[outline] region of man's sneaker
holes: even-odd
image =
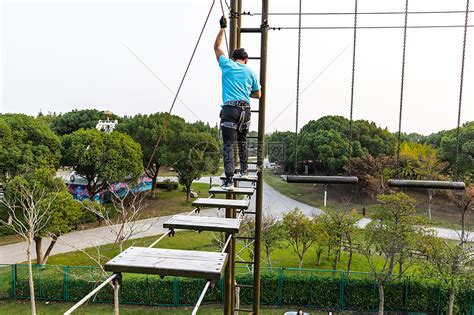
[[[241,172],[240,177],[244,179],[248,179],[249,177],[248,172]]]
[[[223,188],[225,190],[233,191],[235,188],[233,182],[233,178],[227,178],[221,186],[221,188]]]

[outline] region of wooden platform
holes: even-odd
[[[176,229],[184,229],[202,231],[212,231],[232,233],[237,233],[239,232],[241,220],[239,219],[216,217],[192,216],[180,215],[176,215],[163,223],[163,227],[167,228]]]
[[[212,187],[209,191],[210,194],[225,194],[230,193],[238,195],[253,195],[255,191],[255,189],[251,187],[235,187],[235,189],[231,191],[223,189],[224,188],[218,187]]]
[[[204,198],[197,198],[192,204],[193,206],[201,208],[224,208],[241,209],[245,210],[249,207],[250,201],[248,200],[226,199]]]
[[[105,264],[105,271],[127,273],[152,274],[163,276],[176,276],[198,278],[202,278],[210,280],[219,280],[224,271],[227,260],[227,254],[221,253],[198,251],[137,247],[130,247]]]
[[[234,181],[251,182],[257,182],[258,178],[258,176],[254,175],[247,175],[249,176],[242,178],[240,175],[236,175],[233,177]],[[220,177],[221,180],[225,180],[227,178],[224,175]]]

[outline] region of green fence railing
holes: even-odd
[[[376,311],[378,307],[378,288],[373,274],[367,273],[306,269],[300,270],[293,268],[273,268],[273,270],[263,269],[261,275],[261,304],[275,306],[291,305],[324,310],[367,312]],[[161,278],[157,276],[130,274],[124,274],[120,295],[121,303],[160,306],[189,306],[195,303],[205,283],[205,280],[170,277]],[[95,267],[72,266],[34,265],[35,295],[38,300],[59,301],[78,301],[109,275],[103,274],[99,268]],[[448,289],[438,279],[417,277],[405,277],[405,278],[387,283],[385,287],[386,310],[396,312],[411,312],[441,314],[446,313],[449,297]],[[28,265],[16,264],[14,265],[0,265],[0,299],[29,299]],[[474,314],[474,282],[462,283],[458,289],[456,302],[457,314]],[[204,303],[211,304],[223,304],[223,282],[219,281],[206,295]],[[92,301],[98,303],[113,303],[113,289],[105,286]],[[241,284],[252,284],[253,280],[251,270],[240,267],[237,271],[237,282]],[[240,293],[241,304],[252,304],[252,289],[242,287]]]

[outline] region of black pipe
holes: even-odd
[[[348,176],[307,176],[289,175],[285,176],[285,175],[281,177],[287,182],[290,183],[304,183],[327,184],[358,184],[358,177]]]
[[[412,188],[435,189],[441,189],[458,190],[462,190],[466,187],[464,182],[437,181],[419,180],[402,180],[392,179],[388,181],[388,187],[405,188]]]

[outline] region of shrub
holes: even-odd
[[[156,183],[156,188],[164,189],[168,191],[170,191],[178,189],[179,185],[178,182],[172,181],[170,179],[166,179],[162,181]]]

